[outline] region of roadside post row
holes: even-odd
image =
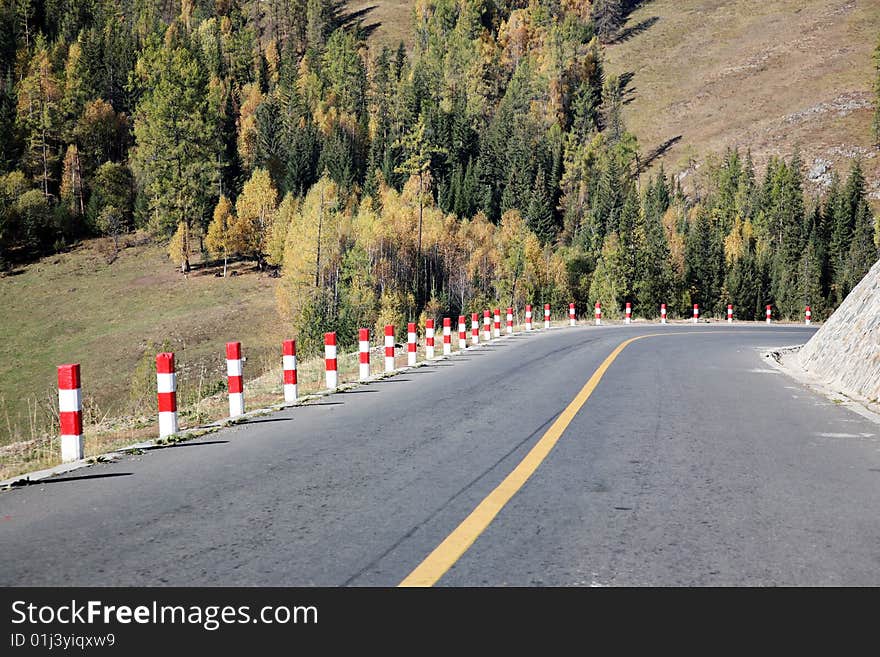
[[[65,364],[57,367],[61,457],[64,463],[84,459],[80,364]],[[176,394],[176,372],[173,352],[164,352],[156,355],[157,395],[159,437],[164,438],[178,433],[178,418]],[[243,384],[243,359],[240,341],[226,343],[227,386],[230,418],[241,416],[245,411]],[[295,339],[282,342],[282,374],[284,402],[288,403],[297,401],[297,364]],[[333,390],[339,386],[336,333],[328,331],[325,335],[325,381],[327,389]],[[359,380],[364,381],[370,379],[370,330],[363,328],[359,332]],[[500,308],[483,312],[484,341],[491,342],[494,318],[494,338],[500,337]],[[393,372],[395,368],[395,326],[385,325],[385,372]],[[416,322],[409,322],[407,326],[407,362],[411,367],[417,363],[418,338]],[[425,325],[425,358],[434,360],[434,319],[427,319]],[[451,317],[443,319],[443,354],[451,355]],[[459,350],[467,349],[467,324],[465,314],[458,317]],[[479,345],[479,313],[471,313],[471,344]],[[533,331],[532,305],[525,305],[525,331]],[[508,307],[506,314],[506,334],[513,334],[513,308]],[[544,328],[550,329],[550,304],[544,304]],[[667,306],[664,302],[660,308],[660,323],[667,324]],[[601,325],[601,302],[595,303],[595,324]],[[625,324],[631,323],[632,305],[627,301],[625,308]],[[804,323],[810,326],[812,317],[811,306],[807,305],[804,312]],[[570,326],[576,325],[575,303],[569,305]],[[765,305],[765,323],[772,323],[772,305]],[[697,323],[700,315],[699,304],[693,304],[693,322]],[[727,323],[733,322],[733,304],[727,304]]]

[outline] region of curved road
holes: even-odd
[[[759,349],[803,343],[813,332],[804,326],[641,325],[567,328],[514,336],[448,359],[168,448],[154,450],[0,494],[0,585],[393,586],[401,582],[497,487],[541,438],[613,349],[630,336],[660,334],[634,342],[620,353],[539,467],[449,569],[438,574],[437,585],[478,586],[879,585],[880,576],[880,446],[877,425],[803,388],[760,360]]]

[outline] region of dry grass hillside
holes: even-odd
[[[362,12],[362,19],[363,25],[371,30],[370,40],[372,44],[380,47],[385,44],[394,49],[402,41],[409,47],[412,41],[412,12],[415,0],[381,0],[373,1],[357,0],[348,3],[348,11],[353,12]]]
[[[871,54],[880,33],[880,3],[874,0],[648,0],[630,15],[621,38],[607,49],[607,71],[629,78],[625,116],[628,126],[638,135],[645,155],[670,143],[661,160],[668,171],[684,172],[713,152],[722,152],[728,145],[751,149],[759,167],[772,155],[788,156],[799,147],[814,191],[826,185],[834,168],[848,170],[850,157],[862,156],[874,204],[880,207],[880,154],[871,146],[872,80]]]
[[[91,240],[66,253],[61,253],[18,268],[0,279],[0,296],[3,300],[0,332],[0,444],[37,437],[50,421],[57,398],[56,365],[64,363],[80,363],[82,368],[84,408],[89,422],[152,408],[155,373],[153,357],[163,346],[177,355],[179,378],[179,396],[182,402],[198,393],[210,394],[225,377],[224,342],[239,339],[250,362],[246,374],[255,376],[277,362],[281,341],[285,336],[275,306],[275,279],[256,273],[251,263],[236,263],[231,269],[236,275],[225,279],[215,276],[223,267],[196,268],[186,279],[169,261],[162,248],[153,244],[133,245],[122,250],[116,260],[108,263],[108,240]]]

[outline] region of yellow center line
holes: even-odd
[[[622,351],[631,343],[641,339],[672,333],[640,335],[626,340],[617,346],[602,363],[575,397],[536,444],[514,469],[398,586],[405,587],[429,587],[434,585],[458,560],[484,531],[507,503],[521,488],[542,463],[559,440],[562,434],[591,395],[607,370]]]

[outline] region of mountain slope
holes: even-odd
[[[871,146],[872,80],[871,54],[880,33],[880,12],[876,2],[845,0],[783,0],[771,3],[754,0],[656,0],[642,3],[629,17],[620,38],[606,49],[606,71],[628,78],[625,116],[628,126],[638,135],[644,154],[674,141],[660,157],[668,171],[685,171],[713,152],[722,152],[728,145],[751,149],[759,168],[772,155],[788,156],[800,148],[814,192],[827,185],[833,168],[848,169],[850,157],[861,155],[873,201],[880,201],[880,158]]]

